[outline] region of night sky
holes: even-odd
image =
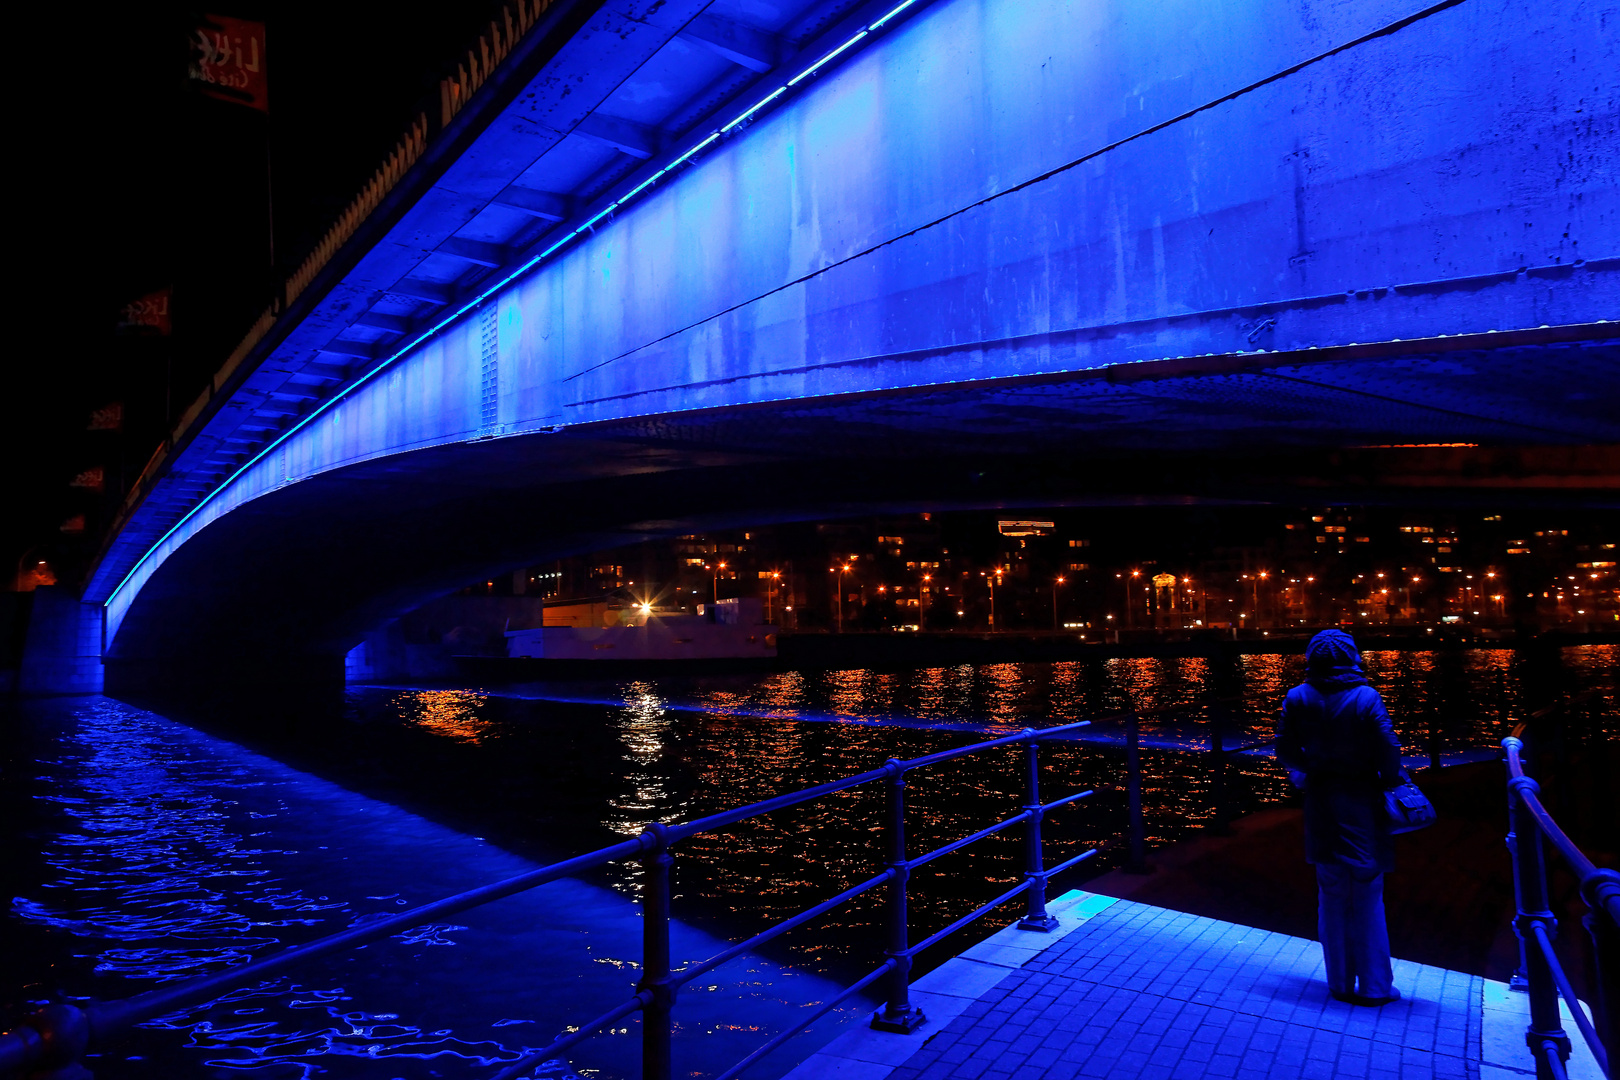
[[[500,7],[488,1],[419,6],[295,1],[206,11],[266,22],[271,115],[192,94],[185,85],[188,34],[198,10],[170,3],[84,9],[36,8],[13,39],[28,55],[12,91],[12,118],[23,134],[13,160],[25,178],[14,190],[14,227],[30,257],[19,275],[14,338],[3,395],[7,488],[0,537],[8,578],[22,556],[50,558],[71,577],[95,551],[100,529],[117,504],[120,476],[132,481],[163,437],[166,379],[172,368],[172,413],[183,411],[267,304],[271,283],[297,265],[389,151],[418,112],[437,103],[437,81]],[[119,311],[129,300],[172,285],[174,334],[166,340],[116,334]],[[113,401],[125,402],[123,433],[87,432],[90,412]],[[273,170],[277,273],[269,264],[265,154],[268,140]],[[98,464],[106,468],[107,492],[101,497],[68,486],[75,475]],[[85,513],[88,529],[77,541],[58,531],[62,522]]]

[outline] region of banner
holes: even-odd
[[[131,302],[122,309],[117,327],[120,333],[155,333],[162,336],[170,336],[172,329],[170,314],[171,287],[166,287]]]
[[[104,469],[98,466],[85,470],[74,477],[69,486],[86,489],[99,493],[104,489]]]
[[[188,82],[206,95],[268,112],[268,95],[265,56],[265,27],[263,23],[207,14],[194,30],[191,43],[192,55],[188,70]]]
[[[1033,536],[1040,537],[1049,536],[1055,528],[1055,522],[1051,521],[1017,520],[999,520],[998,529],[1002,535],[1013,537],[1022,537]]]
[[[93,431],[120,431],[122,427],[122,402],[113,402],[101,408],[92,411],[87,429]]]

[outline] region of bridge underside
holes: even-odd
[[[131,696],[339,681],[342,655],[371,628],[461,584],[565,554],[721,525],[928,508],[1159,503],[1614,504],[1620,421],[1619,273],[1614,45],[1597,10],[1577,2],[1360,3],[939,0],[900,7],[876,0],[757,5],[724,0],[559,0],[538,28],[275,325],[228,364],[171,453],[150,469],[83,595],[105,611],[109,689]],[[765,45],[742,75],[716,34],[778,6],[805,16],[742,35]]]
[[[165,562],[132,606],[107,661],[108,692],[168,708],[266,685],[336,690],[344,654],[366,631],[460,585],[556,557],[703,528],[898,511],[1030,506],[1348,504],[1613,506],[1620,502],[1620,432],[1603,404],[1620,398],[1620,343],[1588,339],[1537,343],[1530,331],[1486,349],[1475,339],[1162,362],[1083,373],[720,409],[433,447],[322,473],[254,499],[209,525]]]

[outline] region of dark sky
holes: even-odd
[[[273,165],[277,257],[283,274],[300,260],[386,155],[420,109],[437,103],[437,80],[499,8],[489,0],[418,6],[289,0],[255,7],[212,7],[209,12],[266,22],[271,115],[197,96],[184,86],[188,30],[198,9],[163,3],[80,9],[40,6],[31,14],[10,96],[19,141],[13,148],[12,241],[29,255],[14,262],[14,336],[1,396],[7,477],[0,512],[0,553],[8,578],[27,549],[37,546],[70,573],[94,551],[97,525],[111,512],[120,472],[132,479],[156,446],[164,426],[165,382],[172,370],[174,413],[190,402],[265,306],[272,277],[267,246],[265,147]],[[174,287],[174,335],[163,341],[122,338],[113,331],[122,305],[165,284]],[[90,411],[116,399],[126,404],[126,431],[120,435],[86,432]],[[79,470],[104,465],[110,492],[102,499],[67,486]],[[76,542],[58,531],[61,522],[86,511],[91,532]]]

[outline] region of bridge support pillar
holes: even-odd
[[[41,586],[34,591],[21,664],[18,688],[24,694],[48,695],[100,693],[103,688],[102,640],[102,606],[81,603],[73,591],[62,586]]]

